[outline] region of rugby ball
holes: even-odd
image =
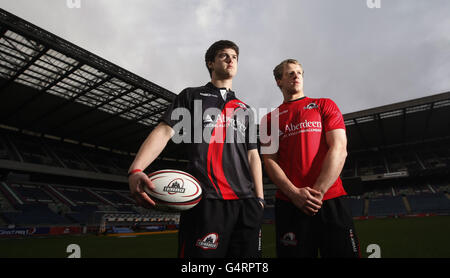
[[[188,173],[182,171],[169,169],[167,170],[162,170],[151,173],[149,177],[155,188],[154,190],[145,190],[151,199],[155,201],[157,209],[168,211],[182,211],[190,209],[199,203],[202,197],[202,190],[199,181],[194,177]]]

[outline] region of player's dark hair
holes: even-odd
[[[216,56],[218,52],[224,49],[229,48],[233,49],[236,53],[238,57],[239,55],[239,48],[234,42],[227,40],[219,40],[214,43],[210,46],[206,52],[205,57],[205,63],[211,77],[212,77],[212,71],[213,70],[208,67],[208,62],[214,62]]]

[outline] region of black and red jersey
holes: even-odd
[[[204,198],[231,200],[255,197],[253,180],[250,172],[248,158],[248,151],[257,148],[256,137],[256,124],[253,112],[248,105],[236,98],[233,91],[227,91],[225,100],[220,91],[225,89],[217,88],[210,82],[204,86],[186,88],[177,96],[164,115],[162,120],[174,129],[175,134],[172,140],[176,143],[182,143],[186,145],[185,149],[190,162],[188,171],[201,182]]]

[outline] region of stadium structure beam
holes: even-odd
[[[356,128],[358,134],[361,139],[361,140],[363,143],[365,149],[368,149],[369,147],[369,145],[362,131],[360,126],[357,121],[355,117],[353,120],[353,121]]]
[[[367,116],[372,115],[379,113],[383,113],[396,110],[405,109],[411,107],[427,104],[434,102],[446,100],[450,99],[450,92],[446,92],[433,95],[406,101],[390,104],[382,106],[360,111],[343,114],[344,120],[348,120]]]
[[[66,100],[63,104],[59,104],[51,110],[43,114],[34,121],[27,126],[27,128],[35,126],[40,122],[45,119],[66,107],[68,105],[72,103],[77,99],[84,95],[95,88],[109,81],[112,77],[113,76],[109,76],[103,79],[100,79],[100,81],[96,80],[98,82],[94,82],[94,84],[90,85],[87,89],[71,98],[71,99]]]
[[[406,125],[407,117],[406,108],[403,108],[402,111],[402,126],[401,137],[402,135],[401,141],[403,145],[406,141]]]
[[[427,134],[429,127],[431,118],[433,113],[435,102],[432,102],[428,111],[427,112],[427,116],[426,114],[424,129],[422,133],[422,142],[425,141],[426,138],[425,137]]]
[[[79,134],[79,135],[83,135],[84,134],[89,130],[93,128],[96,128],[103,123],[107,122],[113,118],[119,117],[121,115],[131,111],[139,107],[156,99],[158,98],[154,95],[153,97],[141,103],[135,105],[126,109],[121,111],[121,112],[114,114],[112,114],[106,118],[91,124],[90,126],[82,128],[75,132]],[[140,118],[132,120],[131,120],[125,124],[127,125],[122,125],[119,127],[121,127],[132,124],[141,120],[142,118],[141,116]],[[107,131],[108,132],[112,130],[116,130],[118,127],[116,126]],[[148,117],[150,112],[147,113],[142,116]],[[103,130],[101,134],[104,134]],[[156,113],[152,113],[151,115],[155,114]]]
[[[123,138],[128,138],[133,137],[133,135],[137,134],[143,131],[141,130],[143,129],[137,129],[127,133],[123,133],[119,135],[121,136],[113,136],[115,137],[110,136],[106,137],[112,142],[116,142],[122,139]],[[143,116],[139,118],[141,119],[137,119],[136,121],[139,121],[143,119],[149,115],[141,115]],[[150,127],[149,128],[149,133],[156,127],[154,126]],[[106,134],[108,134],[115,130],[113,129],[109,129]],[[158,113],[165,111],[161,109]],[[119,127],[125,127],[125,125],[123,125]]]
[[[174,99],[175,94],[120,67],[109,62],[102,58],[79,47],[18,17],[0,8],[0,23],[8,29],[22,35],[63,54],[99,70],[107,74],[141,89],[152,93],[170,102]]]
[[[122,149],[125,148],[120,143],[123,142],[122,139],[127,138],[137,138],[134,136],[145,131],[145,129],[136,129],[125,134],[121,134],[120,136],[111,137],[107,137],[109,138],[111,142],[115,142],[115,143],[119,142],[119,144],[114,147],[118,149]],[[173,154],[179,154],[183,152],[183,148],[184,148],[183,144],[171,144],[170,147],[170,152]],[[147,133],[146,135],[147,137],[154,128],[155,127],[149,128]],[[139,143],[138,141],[136,148],[139,148],[140,144],[144,141],[140,141]],[[167,146],[161,155],[161,156],[165,154],[163,153],[169,150],[168,149]],[[128,150],[130,153],[138,151],[136,150]],[[128,145],[130,144],[124,143],[123,145]]]
[[[116,142],[122,138],[127,138],[137,133],[142,132],[142,129],[137,129],[127,133],[123,133],[118,136],[109,136],[110,133],[118,129],[124,128],[129,126],[130,123],[126,123],[112,128],[106,131],[101,133],[102,134],[95,137],[98,138],[108,138],[108,141],[112,142]],[[133,123],[136,123],[147,117],[149,117],[152,115],[160,113],[166,109],[167,108],[161,108],[156,111],[148,112],[142,115],[138,118],[134,120],[133,119]],[[148,126],[149,132],[154,129],[155,126]]]
[[[100,103],[94,106],[86,112],[82,112],[76,115],[69,119],[64,121],[52,128],[49,132],[51,132],[58,129],[63,126],[80,119],[88,116],[92,113],[96,111],[100,108],[123,96],[128,94],[137,88],[133,87],[109,99],[107,99]],[[142,103],[139,104],[142,105]]]
[[[117,125],[124,130],[131,130],[135,128],[122,128],[131,125],[152,129],[157,123],[162,111],[166,110],[176,95],[165,89],[95,55],[0,8],[0,31],[1,37],[0,54],[2,79],[0,83],[0,93],[5,92],[9,95],[13,93],[6,85],[13,84],[33,88],[30,93],[15,101],[11,100],[11,105],[4,106],[7,119],[16,121],[15,125],[23,130],[29,129],[42,133],[55,132],[54,136],[91,143],[80,139],[93,136],[89,133],[96,134],[102,131],[91,128],[96,125],[89,121],[90,127],[86,128],[82,120],[92,115],[102,123],[108,126],[106,132],[110,134],[117,129]],[[48,96],[51,101],[44,109],[37,107],[39,99]],[[109,148],[109,143],[115,143],[102,135],[103,141],[93,140],[99,144]],[[62,125],[70,124],[85,134],[81,136],[70,128],[62,129]],[[27,107],[35,117],[16,117],[27,113]],[[62,99],[53,98],[49,95],[62,97]]]
[[[5,33],[7,32],[7,28],[4,26],[0,26],[0,39],[4,37]]]
[[[21,75],[32,65],[39,59],[47,52],[49,48],[48,47],[44,47],[43,49],[38,52],[35,56],[24,65],[10,78],[6,80],[1,84],[0,85],[0,95],[5,92],[7,87],[9,86]]]
[[[94,135],[96,139],[97,138],[108,138],[108,141],[113,142],[117,141],[119,139],[124,137],[128,137],[133,134],[140,132],[142,132],[142,128],[128,133],[122,133],[119,137],[117,136],[113,137],[109,136],[110,133],[123,128],[130,126],[131,123],[136,123],[142,120],[143,119],[159,113],[166,110],[166,108],[165,107],[155,111],[151,111],[146,113],[142,115],[138,118],[133,120],[133,121],[122,124],[118,126],[115,126],[105,131],[102,131],[101,135]],[[154,130],[152,129],[156,126],[148,126],[149,130]]]
[[[375,115],[375,120],[376,120],[379,131],[379,133],[381,137],[381,146],[383,147],[387,145],[386,142],[387,142],[386,139],[385,131],[381,117],[380,113],[379,113]]]
[[[10,113],[7,117],[7,119],[9,119],[13,117],[17,114],[24,110],[27,106],[31,104],[44,95],[47,91],[47,90],[51,88],[80,68],[83,66],[80,62],[79,64],[75,66],[71,69],[53,81],[48,85],[44,88],[40,90],[36,93],[28,100],[22,103],[13,110],[14,112]]]

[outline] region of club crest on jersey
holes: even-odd
[[[175,179],[170,182],[169,185],[164,187],[163,190],[163,191],[168,192],[168,194],[184,193],[185,192],[185,188],[183,188],[184,184],[183,180],[181,179]]]
[[[317,104],[312,102],[313,103],[309,103],[306,107],[305,105],[304,109],[308,109],[309,110],[318,108],[318,105]]]
[[[201,248],[205,250],[212,249],[217,249],[218,245],[219,237],[217,233],[209,233],[202,238],[198,240],[197,239],[196,246]]]
[[[297,246],[298,242],[294,233],[293,232],[289,232],[285,234],[284,234],[281,239],[281,243],[286,246]]]

